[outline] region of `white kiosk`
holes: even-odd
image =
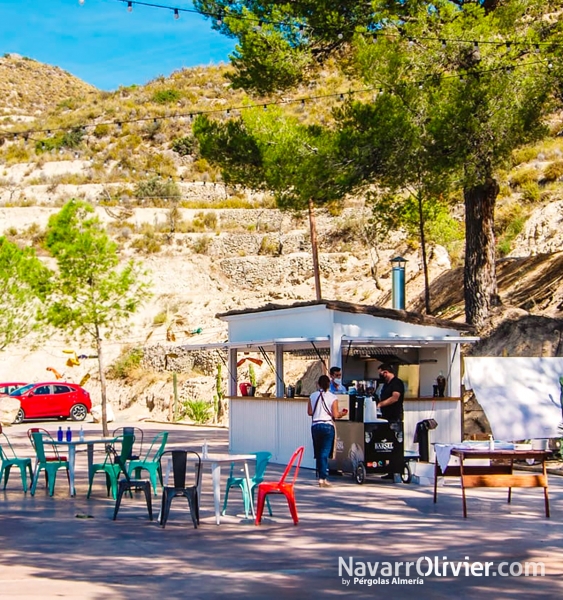
[[[297,446],[306,445],[303,466],[314,468],[314,463],[306,396],[286,398],[286,382],[284,378],[284,353],[314,350],[320,358],[328,356],[327,368],[335,364],[342,367],[344,381],[377,379],[377,365],[388,360],[400,365],[398,374],[405,382],[405,450],[418,449],[413,440],[416,424],[423,419],[435,418],[439,427],[431,432],[433,442],[458,442],[462,440],[463,406],[461,395],[461,368],[460,345],[478,340],[467,335],[472,329],[464,324],[400,310],[335,301],[322,300],[289,305],[267,305],[261,308],[230,311],[216,316],[228,322],[228,342],[223,344],[189,345],[185,349],[201,349],[218,348],[228,351],[229,382],[228,386],[230,451],[236,453],[271,451],[273,463],[286,463]],[[275,397],[252,397],[239,395],[237,365],[240,355],[247,352],[273,353],[276,378]],[[447,379],[444,397],[434,397],[436,378],[442,374]]]

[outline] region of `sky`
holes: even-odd
[[[103,90],[112,90],[134,84],[144,84],[160,75],[166,76],[181,68],[227,62],[229,53],[234,49],[235,41],[212,31],[209,20],[199,14],[181,12],[179,20],[174,19],[172,11],[136,5],[128,12],[126,3],[115,0],[85,0],[82,6],[78,0],[0,0],[0,54],[15,53],[52,65],[58,66],[75,76]],[[193,8],[189,0],[159,0],[152,3],[173,8]]]

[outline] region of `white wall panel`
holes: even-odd
[[[268,451],[272,453],[272,462],[276,464],[286,464],[295,449],[302,445],[306,446],[302,466],[315,469],[310,429],[311,423],[306,411],[307,406],[304,400],[267,399],[246,399],[242,398],[230,401],[230,453],[246,453],[260,451]],[[418,445],[413,442],[416,424],[423,419],[434,418],[438,423],[437,429],[430,431],[430,443],[437,442],[449,443],[462,441],[461,416],[462,402],[458,400],[442,400],[434,402],[430,399],[410,400],[405,402],[405,449],[418,451]],[[431,460],[433,460],[433,447],[430,446]]]
[[[229,432],[230,446],[230,453],[244,453],[260,451],[268,451],[272,453],[271,463],[280,464],[286,464],[294,451],[298,446],[305,445],[305,451],[302,466],[309,468],[315,467],[310,429],[310,418],[307,414],[307,405],[305,401],[276,399],[252,400],[239,399],[230,401],[230,428]]]

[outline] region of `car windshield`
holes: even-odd
[[[32,388],[36,384],[29,384],[24,386],[17,389],[10,393],[10,396],[20,396],[22,395]]]

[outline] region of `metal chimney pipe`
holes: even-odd
[[[392,305],[393,309],[405,310],[405,302],[406,298],[405,289],[405,268],[407,260],[400,256],[391,259],[392,267]]]

